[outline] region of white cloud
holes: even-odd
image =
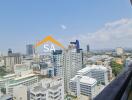
[[[60,25],[61,29],[66,30],[68,28],[64,25]]]
[[[97,31],[93,33],[83,34],[79,34],[79,35],[72,38],[72,40],[79,39],[83,45],[84,46],[88,45],[86,44],[90,44],[90,45],[93,49],[97,49],[112,48],[121,47],[119,46],[124,47],[132,48],[132,19],[121,19],[113,22],[107,23],[104,25],[104,27]]]

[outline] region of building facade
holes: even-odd
[[[101,65],[87,65],[86,67],[78,71],[77,74],[78,75],[88,76],[97,80],[98,84],[100,84],[107,85],[108,83],[108,69],[105,67]]]
[[[26,53],[28,56],[32,56],[33,55],[35,51],[34,50],[34,45],[30,44],[26,45]]]
[[[89,98],[93,99],[91,98],[95,97],[96,93],[96,87],[97,83],[96,79],[91,78],[87,76],[83,76],[77,75],[75,77],[71,79],[69,85],[70,83],[69,87],[70,85],[70,91],[71,95],[77,96],[78,98],[82,95],[89,96]]]
[[[21,85],[27,86],[28,87],[38,82],[38,76],[34,74],[32,69],[30,69],[26,66],[23,64],[18,64],[20,65],[16,65],[15,68],[15,73],[13,74],[9,74],[5,76],[2,78],[0,78],[0,89],[5,88],[6,90],[6,94],[13,95],[14,87]]]
[[[17,64],[21,64],[22,58],[21,54],[17,53],[12,53],[8,54],[9,55],[4,57],[5,62],[4,60],[6,68],[7,71],[11,71],[14,72],[14,65]]]
[[[55,79],[51,78],[53,79],[46,79],[40,80],[42,81],[38,83],[31,88],[30,89],[30,100],[64,100],[64,87],[63,80],[60,78],[53,78]]]
[[[120,56],[121,55],[124,53],[124,49],[120,47],[116,48],[116,54]]]
[[[80,48],[79,43],[79,41],[75,41],[77,42],[71,42],[71,43],[68,47],[68,49],[61,51],[57,51],[54,53],[53,54],[53,60],[55,64],[55,71],[57,76],[58,74],[58,76],[63,78],[64,80],[65,93],[66,92],[68,92],[69,88],[69,84],[71,77],[72,79],[81,68],[82,70],[83,62],[83,52]]]

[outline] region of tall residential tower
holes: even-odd
[[[61,51],[56,51],[53,53],[53,57],[55,65],[56,75],[61,77],[64,78],[64,84],[65,92],[68,92],[69,88],[69,84],[71,77],[72,79],[81,68],[82,70],[83,62],[83,54],[82,49],[80,49],[79,43],[78,39],[76,42],[70,42],[70,45],[67,47],[69,48]]]
[[[29,57],[30,56],[34,54],[34,46],[32,44],[28,44],[27,46],[26,44],[26,53]]]

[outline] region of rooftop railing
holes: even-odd
[[[114,80],[106,87],[104,89],[101,93],[94,98],[94,100],[128,100],[129,96],[129,95],[131,91],[132,85],[131,87],[132,83],[131,85],[132,81],[132,65],[130,65],[128,69],[124,71]]]

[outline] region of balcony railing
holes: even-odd
[[[132,86],[131,87],[132,83],[131,85],[132,81],[132,65],[130,65],[128,69],[124,71],[114,80],[98,95],[93,99],[96,100],[128,100],[131,90]]]

